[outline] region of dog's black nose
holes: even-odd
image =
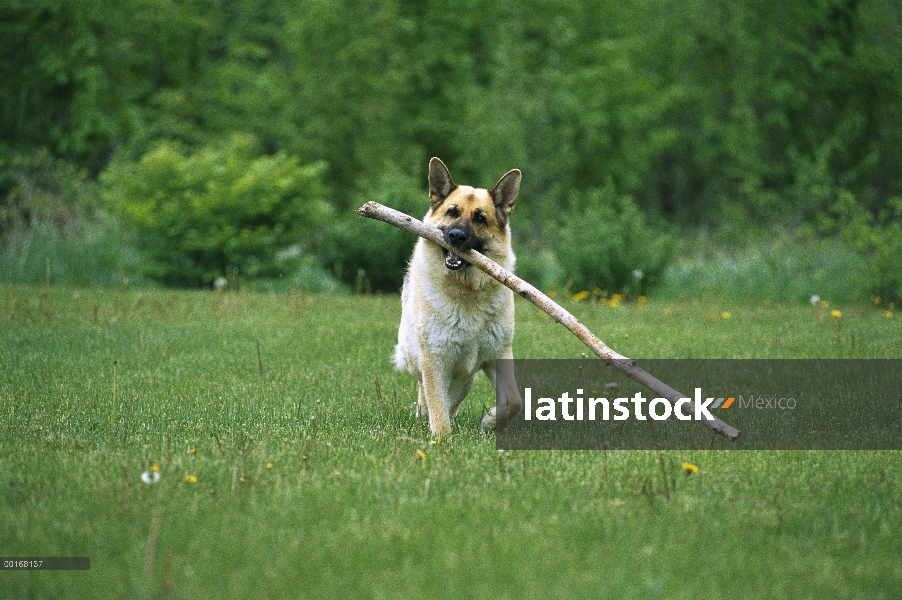
[[[465,243],[467,241],[468,237],[466,233],[463,229],[458,227],[454,227],[448,231],[446,235],[448,242],[455,246],[462,247]]]

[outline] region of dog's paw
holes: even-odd
[[[495,430],[496,426],[496,407],[492,407],[488,413],[482,417],[480,424],[480,431],[485,432],[490,432]]]

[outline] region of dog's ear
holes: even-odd
[[[505,219],[513,212],[517,195],[519,190],[521,179],[521,172],[517,169],[513,169],[504,175],[497,183],[490,192],[491,196],[493,197],[496,208]]]
[[[434,208],[443,202],[453,190],[457,187],[452,178],[449,171],[443,162],[438,157],[434,157],[430,160],[429,167],[429,194],[431,206]]]

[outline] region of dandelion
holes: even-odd
[[[141,480],[146,484],[150,485],[154,484],[160,480],[161,476],[157,467],[154,466],[150,471],[146,471],[141,474]]]
[[[879,306],[880,305],[882,300],[880,296],[878,295],[879,296],[875,296],[873,301],[875,306]]]
[[[589,292],[584,290],[577,293],[572,296],[572,300],[575,302],[579,302],[589,297]]]
[[[430,440],[430,445],[436,445],[437,443],[437,441],[435,440]]]
[[[643,278],[644,274],[641,270],[637,269],[633,271],[633,277],[638,280],[640,280]]]
[[[893,314],[891,311],[888,310],[884,312],[883,315],[886,318],[892,318]]]
[[[813,307],[818,307],[821,299],[818,295],[813,295],[810,300],[811,303]]]
[[[699,468],[695,464],[689,463],[682,463],[682,469],[687,476],[692,474],[698,472]]]
[[[185,481],[192,484],[196,484],[198,480],[196,475],[190,474],[185,476]]]
[[[646,296],[642,295],[640,295],[637,300],[637,306],[641,307],[647,300]]]
[[[416,453],[419,458],[421,459],[425,459],[427,455],[426,454],[422,449],[417,449]]]
[[[840,310],[834,309],[831,313],[831,315],[835,318],[841,318],[842,316],[842,314]]]
[[[824,309],[826,309],[828,305],[828,302],[824,300],[820,300],[818,304],[819,308]]]
[[[272,469],[273,465],[270,461],[269,463],[266,464],[266,469]]]
[[[731,318],[731,313],[727,311],[723,311],[725,312],[722,312],[722,318],[726,320]]]

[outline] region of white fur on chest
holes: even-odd
[[[514,332],[514,298],[510,290],[472,266],[466,268],[464,272],[451,272],[443,268],[429,267],[425,261],[441,261],[441,252],[420,239],[411,261],[410,269],[428,273],[428,277],[406,279],[402,294],[402,315],[395,357],[396,366],[419,377],[423,346],[429,349],[429,353],[442,355],[441,363],[454,371],[446,374],[454,378],[474,374],[485,364],[498,358],[511,343]],[[513,260],[512,253],[505,262],[510,267]]]

